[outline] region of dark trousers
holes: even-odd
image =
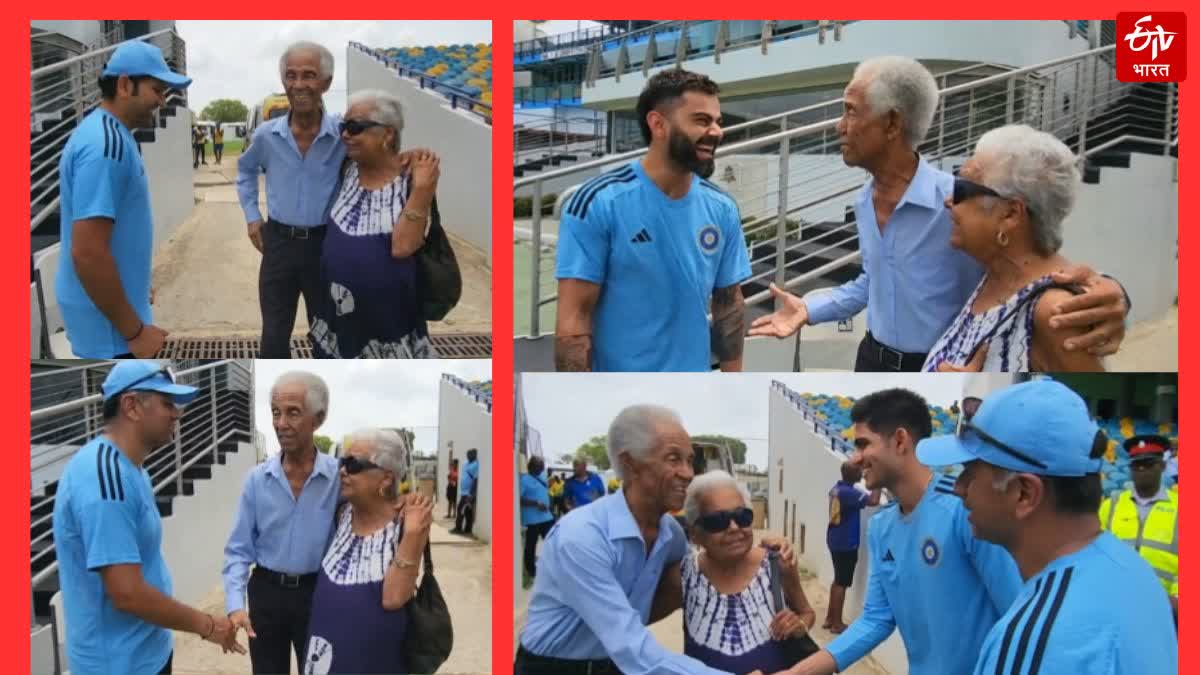
[[[173,651],[169,655],[168,659],[163,667],[160,671],[158,675],[171,675],[172,671]]]
[[[213,148],[214,150],[214,157],[217,164],[221,163],[223,152],[223,144],[214,144]]]
[[[289,648],[295,652],[298,665],[303,672],[304,653],[315,583],[306,583],[294,588],[284,588],[256,572],[252,574],[248,584],[249,618],[257,636],[248,641],[253,674],[258,675],[274,675],[290,673]]]
[[[466,534],[470,534],[472,530],[475,516],[473,498],[465,495],[460,497],[457,509],[455,524],[455,529]]]
[[[611,660],[606,659],[594,661],[572,660],[540,656],[532,654],[520,645],[514,663],[514,675],[620,675],[620,671]]]
[[[527,526],[525,531],[524,552],[524,566],[527,575],[532,578],[536,576],[536,552],[538,540],[544,538],[548,533],[554,524],[554,520],[550,520],[543,523]]]
[[[868,332],[860,343],[856,357],[855,372],[921,372],[928,354],[914,353],[904,353],[900,352],[880,343]]]
[[[294,329],[299,297],[303,295],[309,320],[323,298],[320,271],[321,248],[324,236],[324,227],[309,232],[307,238],[300,238],[284,234],[290,229],[269,219],[262,229],[264,251],[261,259],[259,279],[259,296],[263,327],[260,358],[290,358],[290,339]]]

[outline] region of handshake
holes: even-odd
[[[199,633],[203,640],[220,645],[224,653],[234,652],[240,654],[246,654],[246,648],[237,642],[237,636],[239,628],[245,627],[248,637],[255,637],[248,618],[244,610],[235,611],[229,618],[220,616],[206,615],[210,622],[206,632]]]

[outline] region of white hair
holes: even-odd
[[[934,116],[939,96],[938,84],[930,71],[914,59],[900,56],[882,56],[869,59],[860,63],[855,70],[852,80],[863,80],[865,85],[865,99],[870,114],[874,116],[882,115],[894,110],[900,114],[905,138],[914,150],[925,139]]]
[[[1003,491],[1007,489],[1009,485],[1017,476],[1017,472],[1005,469],[995,467],[993,472],[992,487],[998,491]]]
[[[1062,222],[1074,207],[1079,181],[1076,157],[1064,143],[1053,135],[1022,124],[1013,124],[994,129],[984,134],[977,143],[974,154],[983,174],[983,182],[1002,196],[1021,199],[1026,205],[1037,251],[1046,256],[1056,253],[1063,244]]]
[[[621,452],[628,452],[634,459],[643,460],[658,443],[658,426],[663,422],[669,422],[681,425],[681,419],[676,412],[666,407],[649,404],[640,404],[627,407],[620,412],[610,425],[607,438],[607,452],[610,464],[620,480],[624,481],[626,477],[618,457]]]
[[[688,486],[684,505],[685,519],[689,527],[695,525],[702,515],[701,498],[711,490],[722,488],[735,488],[741,496],[745,506],[751,506],[751,497],[747,488],[728,473],[722,470],[714,470],[695,477]]]
[[[318,55],[320,64],[320,75],[323,80],[332,80],[334,67],[334,58],[331,52],[324,46],[310,41],[299,41],[288,46],[281,56],[279,62],[279,68],[281,81],[286,80],[287,59],[296,52],[310,52]]]
[[[401,135],[404,125],[403,104],[399,98],[385,91],[378,89],[370,89],[357,92],[348,98],[347,109],[361,103],[369,104],[372,108],[372,112],[366,117],[372,121],[377,122],[393,129],[395,133],[395,141],[394,152],[399,153]]]
[[[279,387],[294,384],[301,384],[305,389],[305,412],[315,415],[328,412],[329,398],[329,390],[323,379],[317,375],[306,371],[290,371],[277,378],[271,389],[271,395],[272,399]]]
[[[404,436],[396,431],[388,429],[372,428],[364,428],[351,433],[345,441],[347,450],[357,442],[367,443],[370,448],[368,455],[369,461],[394,474],[395,478],[393,486],[395,494],[399,493],[400,482],[408,476],[409,446]]]

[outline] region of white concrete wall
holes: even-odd
[[[193,496],[175,497],[172,515],[163,519],[162,551],[174,583],[174,597],[181,602],[193,605],[199,602],[221,583],[221,570],[224,559],[224,546],[232,530],[245,476],[257,463],[254,445],[247,443],[238,443],[238,452],[226,454],[226,464],[213,465],[212,478],[194,481],[195,491]]]
[[[437,485],[440,494],[444,495],[449,463],[449,444],[453,444],[454,457],[460,460],[460,486],[462,473],[466,469],[466,451],[472,448],[478,449],[479,473],[476,494],[476,513],[473,532],[480,541],[490,541],[492,534],[492,484],[493,458],[491,432],[492,422],[491,413],[452,383],[444,379],[439,384]]]
[[[155,127],[155,141],[140,144],[150,192],[154,227],[154,245],[156,250],[171,238],[180,225],[190,216],[195,206],[191,143],[190,139],[192,118],[192,112],[179,106],[174,117],[166,117],[167,128]]]
[[[828,492],[840,477],[840,467],[846,457],[831,450],[828,439],[814,432],[812,427],[772,383],[769,401],[768,456],[769,488],[768,507],[769,529],[790,539],[805,567],[816,574],[824,585],[832,584],[834,574],[832,562],[825,540],[828,517]],[[862,512],[862,544],[852,586],[847,590],[843,618],[849,623],[860,616],[865,598],[869,571],[866,526],[868,519],[879,509],[870,507]],[[892,675],[906,675],[908,671],[902,640],[897,630],[871,653]],[[784,529],[785,504],[787,511],[787,530]]]
[[[1139,321],[1159,318],[1171,307],[1178,295],[1178,162],[1175,158],[1134,153],[1129,168],[1101,167],[1099,184],[1082,184],[1073,210],[1064,223],[1064,255],[1073,261],[1087,263],[1097,270],[1114,276],[1124,285],[1133,303],[1132,320]]]
[[[1087,50],[1088,42],[1080,37],[1068,39],[1068,25],[1062,21],[856,21],[843,26],[842,41],[833,41],[832,30],[827,33],[825,44],[819,44],[816,35],[770,43],[766,56],[756,46],[723,53],[719,65],[711,55],[684,62],[684,68],[709,75],[725,89],[755,80],[793,76],[799,71],[809,71],[855,64],[873,56],[901,54],[924,61],[987,62],[1018,67],[1027,66]],[[583,88],[583,105],[610,108],[630,108],[646,81],[639,68],[622,76],[619,83],[612,77],[596,81],[595,87]],[[738,88],[738,93],[752,93],[756,85],[748,83],[749,91]],[[672,64],[649,71],[652,75]],[[777,80],[772,88],[787,84]]]
[[[416,81],[401,77],[370,56],[352,48],[347,48],[347,90],[350,95],[365,89],[382,89],[399,97],[404,103],[405,127],[401,147],[428,147],[440,155],[439,208],[445,229],[461,237],[486,253],[491,262],[491,137],[491,128],[481,117],[469,111],[452,109],[448,100],[437,94],[422,90]]]

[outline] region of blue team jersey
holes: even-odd
[[[147,471],[134,466],[108,438],[101,436],[88,443],[71,459],[58,482],[53,518],[54,539],[66,616],[68,665],[73,675],[155,674],[161,671],[173,649],[172,632],[116,609],[105,591],[99,572],[102,567],[119,564],[138,564],[145,582],[170,597],[173,584],[161,553],[162,525]]]
[[[76,221],[92,218],[104,218],[114,221],[109,244],[127,300],[143,323],[152,323],[150,299],[153,228],[149,188],[139,148],[130,131],[116,117],[98,107],[72,132],[59,162],[61,248],[55,291],[73,353],[79,358],[109,358],[130,352],[127,343],[86,292],[77,275],[71,253],[73,228]]]
[[[910,675],[939,675],[971,673],[989,629],[1009,607],[1022,587],[1019,572],[1011,555],[1001,547],[974,538],[964,504],[953,493],[955,477],[937,473],[914,511],[903,515],[895,501],[875,514],[868,522],[869,585],[862,615],[826,647],[842,671],[886,639],[894,628],[899,628],[906,650]]]
[[[593,321],[594,371],[710,371],[712,363],[708,311],[713,290],[741,284],[751,273],[737,205],[729,195],[710,182],[694,175],[687,195],[672,200],[648,178],[639,160],[586,182],[564,206],[559,229],[556,278],[584,280],[602,286]]]
[[[563,496],[570,505],[573,510],[591,503],[595,501],[606,494],[604,482],[597,474],[589,472],[586,479],[579,481],[574,474],[564,481]]]
[[[1152,569],[1134,549],[1105,531],[1085,548],[1056,560],[1026,582],[1017,600],[989,632],[974,672],[978,675],[1025,675],[1071,673],[1097,675],[1171,674],[1178,673],[1178,643],[1170,605]]]

